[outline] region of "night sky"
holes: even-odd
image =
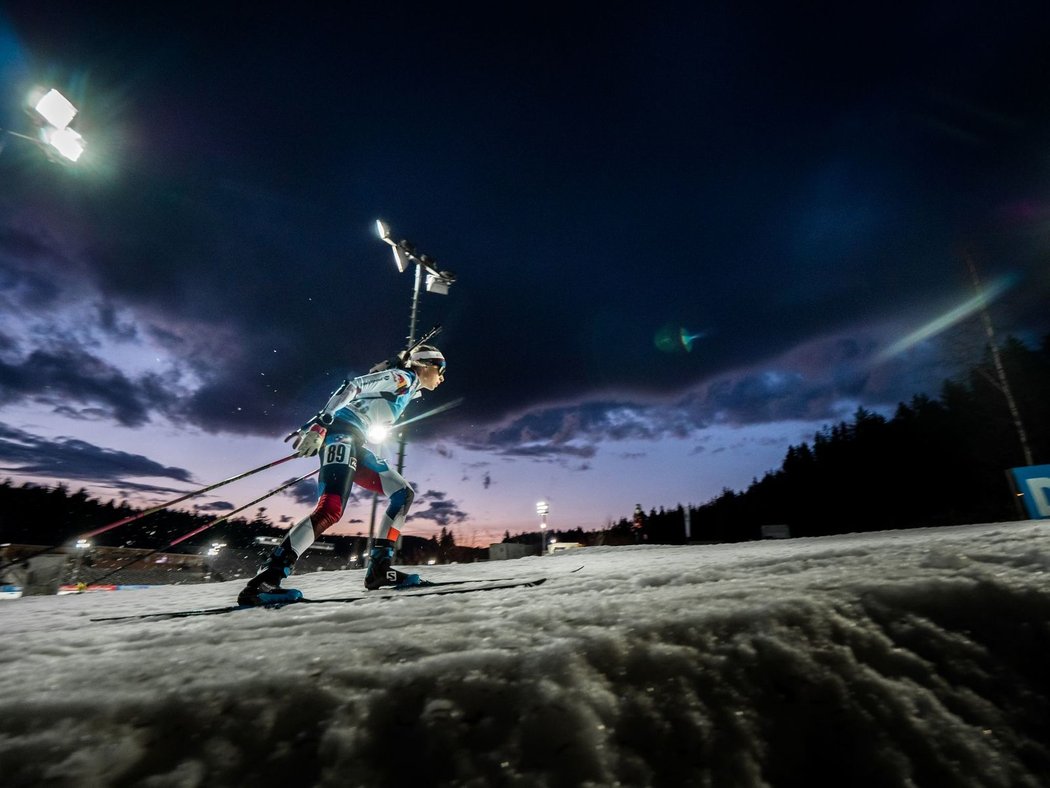
[[[13,480],[84,487],[96,496],[150,505],[285,455],[284,435],[311,416],[346,374],[360,374],[402,346],[408,330],[412,285],[373,230],[378,217],[458,276],[449,294],[420,296],[420,328],[439,322],[449,366],[445,385],[411,407],[408,417],[462,398],[462,405],[410,426],[405,472],[419,496],[406,532],[427,536],[443,525],[478,546],[536,525],[535,501],[550,500],[552,528],[596,528],[643,508],[698,504],[778,467],[787,448],[863,407],[885,414],[982,358],[982,333],[974,315],[950,321],[975,294],[965,262],[969,254],[989,291],[996,329],[1033,343],[1050,329],[1050,45],[1047,4],[952,2],[856,8],[840,2],[802,12],[757,4],[658,3],[622,9],[606,4],[400,5],[337,11],[151,10],[140,5],[14,2],[0,10],[0,127],[32,134],[25,98],[35,86],[57,87],[82,110],[73,124],[90,146],[76,166],[59,166],[29,142],[6,135],[0,162],[0,471]],[[303,459],[200,500],[201,510],[220,514],[311,468]],[[305,515],[315,492],[308,485],[264,503],[275,522]],[[361,495],[338,530],[366,531],[372,497]]]

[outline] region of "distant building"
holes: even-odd
[[[549,545],[548,552],[551,554],[562,551],[585,547],[583,544],[576,542],[553,542]]]
[[[514,559],[536,554],[537,548],[532,545],[512,542],[505,543],[495,543],[490,545],[489,550],[489,556],[490,560],[501,560]]]
[[[771,524],[761,526],[761,534],[763,539],[786,539],[791,537],[789,525],[784,524]]]

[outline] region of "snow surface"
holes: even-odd
[[[1050,645],[1050,525],[1023,522],[716,546],[588,548],[540,558],[429,568],[432,579],[549,575],[542,587],[427,598],[396,597],[175,620],[92,623],[92,617],[230,604],[240,582],[0,601],[0,781],[5,786],[241,786],[246,785],[407,786],[761,786],[766,785],[1041,786],[1050,784],[1050,684],[1046,654]],[[360,590],[360,571],[318,573],[294,579],[309,597],[340,596]]]

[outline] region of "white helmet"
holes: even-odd
[[[410,364],[428,365],[438,367],[443,372],[446,366],[446,361],[444,356],[439,349],[431,345],[422,344],[413,349],[408,359]]]

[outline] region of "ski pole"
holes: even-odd
[[[132,565],[170,548],[229,519],[235,515],[256,504],[318,473],[319,468],[307,473],[270,491],[245,505],[207,523],[183,535],[164,546],[152,550],[140,556],[134,558],[101,576],[92,580],[90,584],[97,584]]]
[[[122,525],[135,521],[189,499],[203,494],[235,481],[245,478],[293,459],[299,455],[293,454],[272,462],[194,491],[160,505],[80,535],[77,539],[88,539]]]
[[[122,519],[80,535],[77,539],[87,539],[115,528],[135,521],[189,499],[276,466],[295,458],[297,454],[292,454],[259,467],[242,473],[192,492],[158,506]],[[5,570],[22,560],[28,560],[43,555],[53,553],[63,545],[53,545],[16,561],[11,561],[5,564],[0,564],[0,571]]]

